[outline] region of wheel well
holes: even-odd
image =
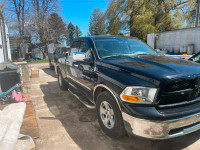
[[[94,97],[93,96],[94,100],[95,104],[96,103],[97,97],[101,92],[107,91],[112,95],[116,102],[120,110],[121,110],[120,104],[119,103],[116,97],[113,92],[108,89],[107,88],[103,86],[100,86],[96,88],[93,95]]]
[[[109,92],[106,88],[102,87],[99,87],[95,90],[94,97],[95,104],[96,102],[97,96],[102,92],[104,91],[108,91]]]

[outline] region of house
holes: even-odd
[[[28,52],[29,46],[28,38],[25,38],[23,44],[21,41],[20,37],[16,36],[12,36],[8,38],[10,39],[10,44],[11,54],[13,59],[18,59],[19,57],[19,51],[21,47],[21,55],[24,59],[26,53]]]
[[[33,56],[34,58],[34,56],[38,56],[42,58],[43,60],[43,55],[42,51],[44,51],[46,47],[46,42],[42,42],[42,43],[33,44],[31,49]],[[56,47],[61,44],[59,43],[54,43],[56,42],[52,40],[48,42],[47,47],[48,48],[47,53],[53,53],[54,52]]]
[[[8,35],[9,35],[8,32],[8,26],[7,28],[6,24],[4,24],[2,25],[3,22],[1,18],[0,21],[0,25],[1,23],[0,30],[0,62],[3,62],[12,61],[10,46],[9,38]]]

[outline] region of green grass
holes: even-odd
[[[31,64],[44,63],[48,63],[50,61],[47,59],[43,59],[41,60],[31,60],[27,62],[27,64]]]

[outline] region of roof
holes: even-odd
[[[117,38],[122,37],[124,38],[126,36],[114,35],[100,35],[98,36],[88,36],[88,37],[93,39],[102,38],[114,38],[119,37]]]
[[[99,39],[106,38],[104,39],[109,38],[124,38],[131,39],[129,38],[139,39],[135,37],[129,37],[121,35],[99,35],[97,36],[90,36],[77,38],[74,40],[78,40],[84,38],[97,39]]]
[[[188,28],[183,28],[174,30],[170,30],[166,31],[157,32],[154,34],[158,33],[156,34],[161,33],[170,32],[174,32],[182,30],[187,30],[196,29],[200,29],[200,27],[190,27]],[[152,34],[154,33],[150,33],[148,34]]]

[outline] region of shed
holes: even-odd
[[[189,44],[194,44],[194,53],[200,52],[200,27],[195,27],[191,28],[187,28],[176,30],[163,32],[157,33],[152,33],[147,35],[147,44],[151,46],[152,48],[157,49],[178,49],[183,48],[183,47],[188,45]]]

